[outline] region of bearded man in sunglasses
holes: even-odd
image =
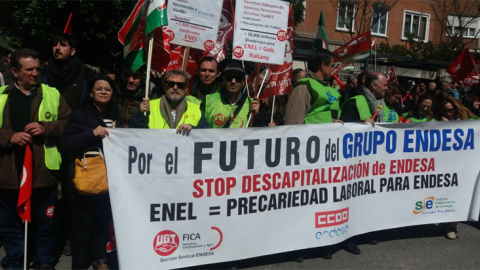
[[[240,63],[234,61],[229,64],[222,73],[223,79],[223,83],[219,92],[213,94],[207,95],[205,100],[201,105],[201,109],[204,113],[204,117],[198,127],[223,128],[240,128],[247,127],[247,125],[250,113],[257,114],[260,107],[259,98],[249,98],[244,90],[246,84],[245,79],[246,72]]]
[[[186,92],[188,88],[188,83],[187,74],[181,70],[172,70],[166,72],[162,81],[164,87],[165,93],[160,99],[149,100],[148,98],[144,98],[140,106],[140,111],[131,120],[131,127],[157,129],[176,129],[177,133],[188,134],[193,127],[197,126],[202,116],[199,105],[188,101],[185,97]]]

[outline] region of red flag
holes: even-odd
[[[173,40],[173,32],[169,31],[166,27],[159,27],[161,28],[156,28],[153,32],[154,39],[152,52],[152,56],[151,67],[155,69],[161,73],[166,70],[171,58],[171,48],[170,41]],[[148,48],[148,42],[146,42]]]
[[[71,12],[68,19],[63,33],[70,34],[72,34],[72,30],[71,21],[72,14]]]
[[[472,71],[463,81],[464,85],[469,86],[475,86],[479,84],[480,74],[480,60],[476,60],[475,63],[475,67]]]
[[[468,48],[466,46],[462,52],[452,64],[448,67],[446,71],[453,77],[459,80],[464,80],[472,71],[475,67],[475,64],[473,59]]]
[[[269,70],[269,77],[266,79],[263,88],[265,89],[259,94],[261,99],[276,95],[287,95],[291,93],[292,87],[292,80],[291,82],[293,63],[293,38],[294,34],[293,23],[293,10],[290,6],[289,14],[289,18],[287,32],[287,39],[285,52],[284,65],[258,64],[256,68],[261,68],[266,65]],[[257,73],[255,69],[248,78],[248,82],[251,87],[253,87],[254,80]],[[260,86],[261,82],[260,80],[257,85]]]
[[[337,49],[333,52],[335,56],[334,61],[337,62],[342,62],[346,63],[363,61],[370,56],[370,51],[371,47],[370,40],[370,30],[362,33],[342,46]]]
[[[396,74],[394,66],[392,65],[388,70],[386,74],[387,81],[390,83],[394,83],[398,84],[398,80]]]
[[[30,145],[27,145],[26,148],[23,169],[21,176],[21,180],[16,210],[18,215],[25,221],[31,222],[31,205],[32,185],[33,177],[32,179],[33,168],[33,164],[32,153]]]

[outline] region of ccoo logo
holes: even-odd
[[[423,201],[418,201],[415,203],[415,207],[413,211],[413,214],[419,214],[426,210],[432,209],[434,204],[435,198],[434,196],[433,196],[425,198]]]
[[[179,239],[178,235],[174,232],[170,230],[164,230],[157,234],[154,239],[153,243],[153,247],[156,253],[161,256],[167,256],[175,252],[179,245]]]

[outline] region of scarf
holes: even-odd
[[[161,114],[166,121],[170,129],[175,129],[177,126],[187,108],[187,102],[185,98],[179,104],[176,109],[176,113],[175,122],[173,120],[173,116],[172,118],[171,111],[172,109],[167,99],[164,94],[161,98],[160,103],[160,110]]]
[[[76,57],[71,58],[67,65],[63,67],[59,65],[59,61],[57,61],[52,57],[49,61],[46,72],[47,78],[50,86],[57,88],[62,94],[74,81],[81,70],[83,65],[80,59]]]
[[[364,87],[360,89],[362,93],[365,97],[366,98],[369,105],[370,111],[373,115],[377,109],[378,105],[384,106],[384,102],[383,98],[381,99],[376,99],[368,88]],[[383,109],[384,108],[380,109],[376,117],[379,120],[376,122],[384,122],[384,114]]]
[[[307,69],[306,72],[306,78],[310,78],[315,80],[322,84],[324,86],[329,86],[331,85],[327,82],[319,78],[316,74],[311,71]]]

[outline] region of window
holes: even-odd
[[[475,38],[478,34],[479,24],[478,20],[471,17],[462,16],[459,20],[459,16],[449,15],[447,19],[448,21],[448,25],[446,31],[446,36],[459,36],[462,32],[462,36],[468,38]],[[460,25],[460,21],[462,22]]]
[[[341,30],[348,31],[353,30],[353,25],[354,7],[354,3],[350,2],[339,2],[338,6],[337,23],[337,27],[336,25],[337,30]]]
[[[388,15],[388,11],[384,9],[380,8],[375,8],[373,9],[372,18],[372,24],[371,33],[373,34],[386,36],[387,25]]]
[[[408,11],[404,11],[404,25],[403,29],[402,38],[403,39],[413,38],[414,40],[428,42],[428,34],[430,14],[425,14],[421,15],[421,13],[417,13]]]

